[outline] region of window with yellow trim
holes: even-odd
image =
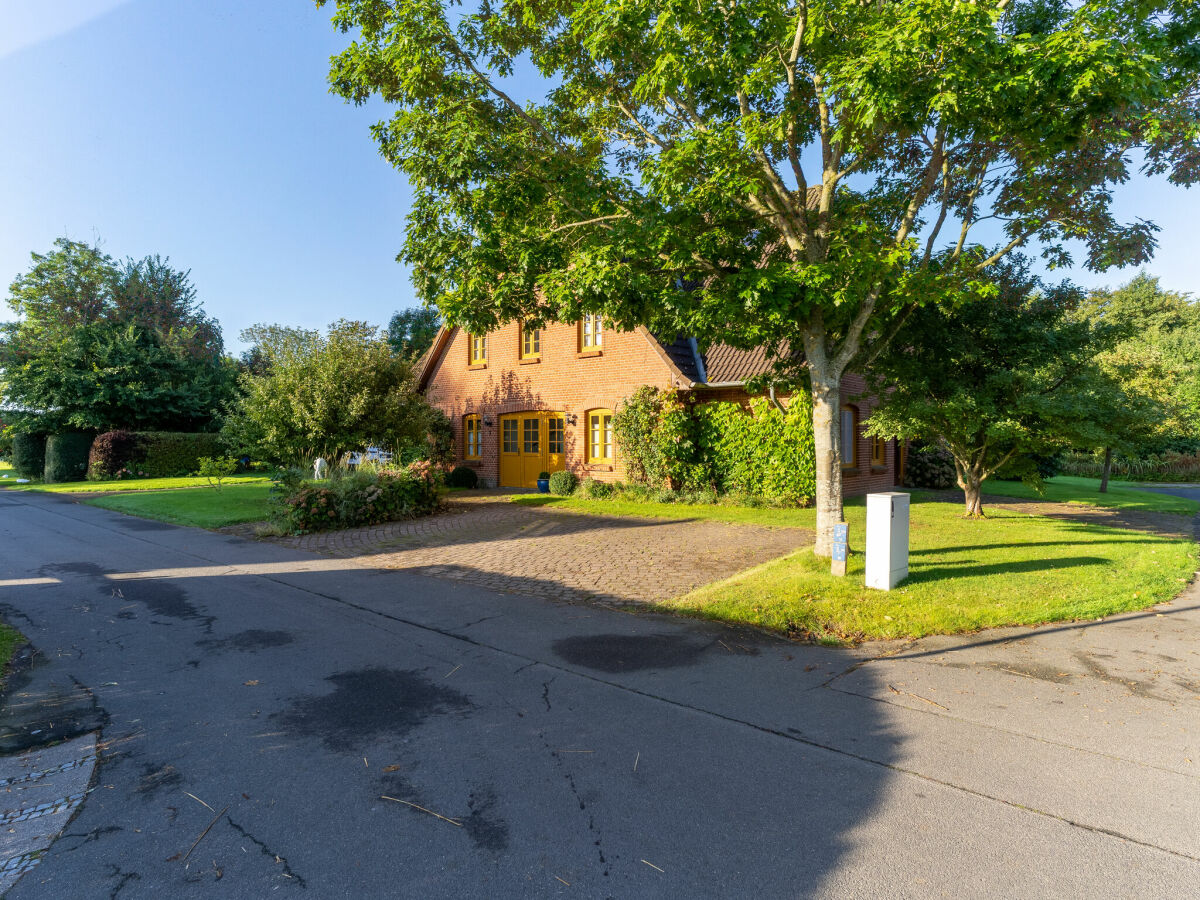
[[[469,346],[469,364],[474,365],[482,365],[487,363],[487,335],[480,335],[468,334]]]
[[[588,412],[587,458],[589,463],[608,464],[613,463],[613,437],[612,414],[611,410],[603,409],[596,409]]]
[[[548,419],[548,435],[547,439],[548,447],[548,452],[552,454],[562,454],[564,451],[564,420],[558,416],[553,416]]]
[[[886,439],[879,437],[872,437],[871,452],[871,462],[872,466],[882,467],[886,466]]]
[[[478,415],[469,415],[464,418],[464,458],[471,459],[481,459],[481,421]]]
[[[539,359],[541,354],[541,343],[540,345],[541,334],[540,329],[528,329],[521,327],[520,359]]]
[[[845,468],[854,468],[857,464],[857,410],[852,406],[846,405],[841,407],[840,423],[841,465]]]
[[[585,315],[579,324],[580,336],[579,344],[581,352],[594,351],[600,350],[602,346],[603,332],[602,318],[598,315]]]

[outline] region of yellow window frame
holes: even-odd
[[[881,437],[872,437],[871,456],[871,462],[873,466],[883,467],[886,466],[886,450],[887,440]]]
[[[521,325],[519,341],[519,359],[528,360],[541,359],[541,329],[527,329]]]
[[[603,321],[601,315],[585,315],[579,323],[579,344],[580,352],[590,352],[602,350],[603,342]]]
[[[480,335],[472,334],[468,334],[468,359],[470,365],[487,365],[487,347],[488,339],[486,334]]]
[[[464,459],[480,459],[482,455],[481,450],[481,440],[482,434],[480,417],[476,415],[469,415],[464,418]]]
[[[589,463],[596,464],[612,464],[614,457],[614,445],[612,421],[612,411],[607,409],[593,409],[587,413],[587,458]]]

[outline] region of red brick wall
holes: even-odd
[[[611,481],[625,477],[618,445],[613,466],[590,466],[585,459],[586,412],[596,408],[617,409],[623,399],[645,384],[664,388],[676,386],[674,373],[644,333],[604,330],[602,351],[597,355],[579,354],[577,325],[552,324],[542,330],[540,362],[522,362],[519,357],[519,328],[514,322],[490,334],[486,367],[469,367],[467,334],[458,328],[450,334],[447,345],[428,377],[425,392],[431,403],[446,412],[453,424],[458,462],[476,469],[483,483],[494,487],[499,479],[499,414],[531,410],[556,411],[576,416],[575,424],[565,424],[566,467],[579,476]],[[859,408],[858,468],[843,472],[844,495],[849,496],[895,489],[895,443],[888,442],[886,467],[874,470],[870,464],[870,440],[862,433],[874,399],[853,400],[866,386],[861,376],[846,375],[842,387],[842,400]],[[482,460],[463,460],[463,417],[471,413],[490,418],[492,425],[482,427]],[[698,400],[747,402],[749,396],[739,387],[697,391]]]
[[[499,414],[529,410],[557,411],[576,416],[576,424],[565,423],[566,467],[580,476],[609,481],[624,478],[619,447],[614,450],[614,466],[591,466],[585,459],[586,412],[597,407],[614,410],[641,385],[672,387],[672,372],[644,333],[604,330],[600,354],[579,354],[577,325],[551,324],[542,330],[540,362],[524,362],[519,359],[519,328],[514,322],[488,335],[488,358],[486,368],[468,367],[468,335],[459,328],[450,335],[447,347],[428,379],[425,392],[430,402],[448,414],[454,426],[456,454],[462,463],[474,467],[486,485],[499,483]],[[493,424],[482,428],[482,460],[462,462],[464,416],[472,413],[490,417]]]

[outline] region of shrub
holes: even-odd
[[[56,483],[83,480],[87,471],[90,448],[95,436],[91,433],[65,432],[49,436],[46,443],[43,480],[47,483]]]
[[[341,475],[319,486],[302,480],[302,470],[286,470],[277,480],[272,506],[272,517],[275,524],[286,533],[300,533],[370,525],[428,514],[438,507],[438,480],[434,466],[419,462],[404,468],[379,471],[362,471]]]
[[[941,490],[954,488],[957,478],[953,458],[949,451],[943,448],[931,445],[911,448],[908,454],[905,469],[905,486]]]
[[[140,450],[139,438],[134,432],[118,430],[103,433],[97,436],[93,442],[89,454],[87,476],[89,480],[107,480],[120,477],[121,473],[136,465]]]
[[[537,480],[549,480],[551,473],[544,470],[538,473]]]
[[[215,457],[223,455],[223,447],[219,435],[211,433],[163,432],[138,432],[140,458],[135,459],[139,471],[150,477],[173,477],[189,475],[197,470],[201,457]]]
[[[478,484],[478,474],[473,468],[466,466],[457,466],[446,476],[446,484],[450,487],[472,489],[476,488]]]
[[[615,490],[613,485],[608,483],[602,482],[589,477],[584,479],[580,486],[579,491],[581,496],[588,499],[608,499],[614,496]]]
[[[578,482],[577,476],[571,471],[557,471],[550,475],[550,482],[549,487],[551,493],[562,496],[566,496],[572,494],[576,489]]]
[[[44,476],[47,435],[43,433],[18,433],[13,436],[12,466],[19,477],[31,479],[39,479]]]

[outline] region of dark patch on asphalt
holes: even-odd
[[[711,644],[694,641],[683,635],[669,634],[641,635],[602,634],[566,638],[555,642],[552,648],[555,654],[567,663],[602,672],[614,674],[650,669],[675,668],[695,665]]]
[[[177,529],[179,526],[163,522],[147,519],[129,517],[120,519],[117,523],[119,528],[124,530],[148,532],[171,530]]]
[[[122,610],[115,613],[115,618],[126,620],[136,619],[136,614],[130,610]]]
[[[463,820],[463,827],[475,845],[480,849],[495,853],[501,853],[507,849],[509,841],[509,827],[503,819],[493,815],[497,803],[497,799],[493,789],[489,787],[471,793],[468,804],[472,813]]]
[[[57,840],[58,844],[63,847],[69,852],[74,851],[86,844],[96,842],[108,835],[118,833],[124,830],[121,826],[110,825],[95,828],[87,832],[79,832],[63,833]],[[78,841],[72,846],[65,846],[69,840]]]
[[[294,643],[295,639],[291,633],[279,630],[270,630],[250,629],[219,639],[205,639],[197,642],[197,646],[204,648],[208,653],[218,653],[230,650],[249,652],[285,646]]]
[[[163,788],[179,786],[182,782],[182,776],[174,766],[169,764],[152,764],[144,764],[137,789],[137,793],[152,796]]]
[[[363,743],[382,736],[401,736],[419,726],[432,716],[474,709],[465,695],[428,679],[416,671],[403,671],[377,667],[369,667],[359,670],[337,673],[326,678],[335,687],[330,694],[300,698],[294,701],[288,710],[274,715],[283,728],[299,736],[321,739],[332,751],[348,751]]]

